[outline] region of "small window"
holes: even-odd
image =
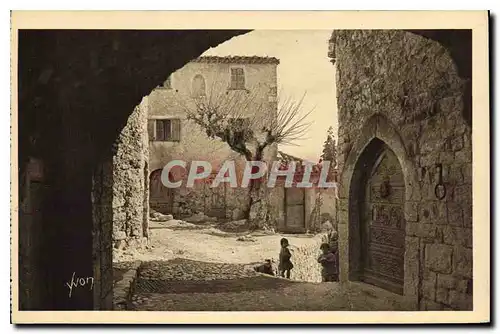
[[[150,141],[180,141],[180,128],[181,124],[180,119],[159,119],[155,120],[148,120],[148,132]]]
[[[202,75],[197,74],[193,79],[192,85],[192,89],[193,97],[197,98],[206,96],[206,89],[205,80]]]
[[[230,88],[232,89],[241,90],[245,89],[245,78],[244,69],[242,68],[231,68],[231,84]]]

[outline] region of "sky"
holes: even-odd
[[[217,46],[206,51],[202,56],[266,56],[279,58],[280,62],[277,68],[278,80],[278,90],[295,100],[299,100],[306,94],[302,107],[302,112],[306,113],[313,109],[312,113],[308,117],[307,122],[313,122],[304,139],[297,142],[297,146],[280,146],[279,150],[303,159],[318,161],[322,151],[328,128],[333,125],[335,137],[337,133],[337,113],[335,83],[335,69],[327,56],[328,44],[332,31],[328,30],[256,30],[249,33],[235,37]]]

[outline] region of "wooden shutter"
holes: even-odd
[[[236,69],[231,69],[231,86],[230,84],[231,89],[235,89],[236,87]]]
[[[242,68],[238,69],[238,88],[243,89],[245,88],[245,79],[244,72]]]
[[[149,141],[154,141],[155,139],[155,120],[148,120],[148,126],[147,124],[148,132]]]
[[[164,121],[164,120],[157,120],[156,123],[156,140],[163,141],[165,140]]]
[[[171,122],[171,133],[173,142],[174,141],[180,141],[181,129],[181,120],[179,119],[172,119]]]

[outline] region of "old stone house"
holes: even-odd
[[[212,166],[212,173],[217,173],[221,165],[227,160],[235,161],[237,175],[241,175],[246,161],[239,153],[232,151],[229,145],[217,139],[210,139],[202,128],[187,117],[186,106],[196,97],[219,98],[219,94],[231,94],[235,91],[242,91],[253,95],[253,104],[266,106],[261,109],[247,110],[248,113],[260,113],[271,114],[277,111],[277,66],[280,60],[270,57],[247,57],[239,56],[217,57],[200,57],[190,62],[167,78],[165,82],[154,90],[147,98],[149,146],[150,186],[150,203],[152,208],[158,211],[181,217],[200,212],[219,218],[240,219],[244,217],[249,203],[248,189],[232,188],[226,183],[221,183],[219,187],[211,188],[208,183],[199,182],[192,188],[185,187],[185,181],[180,188],[170,189],[161,184],[161,173],[164,166],[172,160],[184,160],[187,164],[187,170],[192,161],[198,160],[209,161]],[[276,146],[272,146],[265,152],[264,160],[270,162],[276,155]],[[257,119],[260,115],[251,115]]]
[[[330,44],[329,55],[336,67],[339,119],[339,151],[340,188],[339,229],[341,280],[363,281],[406,296],[421,310],[472,309],[472,139],[470,101],[470,75],[451,56],[450,50],[434,40],[406,31],[342,31],[333,32]],[[459,60],[466,61],[469,50],[465,44]],[[462,35],[463,44],[471,40]]]

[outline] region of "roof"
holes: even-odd
[[[278,159],[283,162],[289,162],[293,161],[301,163],[304,161],[303,159],[290,155],[281,151],[278,151]]]
[[[253,64],[273,64],[278,65],[280,62],[278,58],[272,57],[248,56],[227,56],[223,57],[217,56],[203,56],[192,60],[192,62],[203,63],[220,63]]]

